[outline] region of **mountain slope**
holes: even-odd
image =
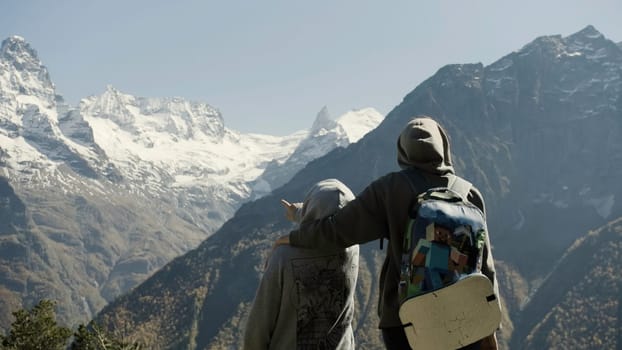
[[[552,274],[529,301],[522,314],[525,323],[520,325],[521,333],[517,334],[516,347],[533,349],[550,348],[582,349],[603,348],[619,348],[622,343],[622,270],[622,218],[619,218],[577,240],[560,261]]]

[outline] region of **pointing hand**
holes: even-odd
[[[285,209],[286,212],[285,215],[288,220],[294,222],[296,221],[296,213],[298,209],[298,207],[295,203],[291,203],[283,199],[281,199],[281,203]]]

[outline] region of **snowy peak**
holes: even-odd
[[[55,89],[49,77],[47,70],[38,57],[34,49],[21,37],[13,36],[3,41],[0,50],[0,114],[0,140],[7,155],[7,159],[12,158],[10,168],[23,170],[31,167],[48,168],[58,161],[71,160],[74,164],[78,163],[74,145],[69,140],[65,140],[58,124],[58,102],[60,98],[55,95]]]
[[[362,108],[364,109],[351,110],[339,117],[336,122],[342,129],[349,142],[350,143],[354,143],[360,140],[365,135],[379,125],[384,117],[383,115],[373,108]]]
[[[11,36],[3,41],[0,50],[0,57],[5,61],[12,63],[17,70],[40,70],[42,66],[37,54],[35,50],[20,36]]]
[[[51,81],[46,67],[40,61],[36,52],[22,37],[16,36],[12,36],[2,42],[0,49],[0,86],[4,87],[0,93],[3,94],[9,92],[13,95],[19,94],[43,97],[51,101],[55,98],[54,93],[54,86]]]
[[[314,122],[310,131],[310,134],[316,134],[322,132],[322,130],[329,130],[335,127],[336,125],[334,121],[331,117],[329,112],[327,106],[324,106],[317,114]]]
[[[321,144],[330,139],[330,142],[336,141],[338,145],[344,147],[351,143],[357,142],[361,138],[367,133],[372,130],[383,120],[384,116],[373,108],[354,109],[349,111],[338,117],[333,119],[325,105],[318,113],[307,138],[303,143],[310,142],[314,144]],[[321,139],[325,141],[318,142]]]
[[[134,121],[132,113],[128,110],[127,106],[133,105],[134,101],[133,96],[123,94],[111,86],[107,86],[106,90],[103,94],[85,99],[81,101],[81,110],[86,113],[94,117],[110,119],[120,126],[123,127],[131,128]]]
[[[323,107],[318,114],[309,133],[299,143],[291,155],[283,162],[272,162],[257,181],[254,186],[254,197],[262,196],[274,189],[281,186],[291,179],[298,171],[311,161],[330,152],[337,147],[345,147],[360,140],[363,136],[378,126],[383,119],[383,115],[373,108],[367,108],[356,110],[352,110],[333,120],[330,116],[327,107]]]
[[[208,138],[214,140],[222,139],[225,132],[224,123],[219,111],[206,103],[191,102],[178,97],[168,98],[151,98],[137,97],[123,93],[109,85],[105,92],[98,96],[92,96],[82,100],[80,108],[83,114],[93,118],[107,119],[113,122],[122,129],[135,135],[158,134],[166,134],[170,137],[177,139],[185,139]]]
[[[162,119],[166,124],[168,129],[186,138],[196,137],[198,133],[202,134],[217,140],[222,138],[225,133],[225,128],[223,119],[219,111],[215,108],[205,103],[190,101],[177,97],[171,98],[139,98],[139,107],[142,114]],[[161,118],[164,116],[168,116],[168,118]]]
[[[333,119],[330,114],[327,107],[325,105],[318,113],[309,134],[309,138],[323,137],[328,134],[338,134],[337,139],[342,139],[347,142],[341,146],[356,142],[380,123],[384,117],[383,115],[373,108],[354,109],[347,112],[337,118]]]

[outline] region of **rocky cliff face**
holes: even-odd
[[[456,170],[483,191],[487,204],[489,223],[495,256],[499,263],[501,289],[508,311],[501,344],[507,345],[512,335],[524,336],[523,321],[517,321],[540,286],[569,246],[591,228],[597,227],[622,213],[619,201],[622,189],[618,184],[622,169],[622,78],[622,49],[590,26],[569,37],[553,36],[541,37],[490,65],[470,64],[446,66],[407,95],[374,131],[346,149],[332,152],[310,163],[289,182],[272,195],[245,205],[215,234],[194,250],[172,262],[132,292],[106,307],[97,319],[112,326],[127,324],[136,331],[134,335],[164,348],[210,348],[239,347],[246,314],[272,242],[291,228],[283,221],[279,198],[299,199],[314,182],[331,176],[340,179],[357,193],[377,177],[397,169],[395,139],[410,117],[422,114],[433,116],[445,126],[451,136]],[[380,349],[375,312],[377,296],[378,269],[385,252],[378,250],[377,241],[363,247],[357,299],[359,309],[355,332],[359,349]]]
[[[581,234],[611,219],[622,210],[620,203],[620,187],[614,184],[622,171],[622,145],[620,141],[622,120],[622,81],[621,77],[622,57],[620,49],[592,27],[587,28],[564,39],[558,36],[538,38],[518,52],[505,57],[486,70],[484,91],[490,96],[487,117],[508,135],[497,135],[510,151],[513,173],[507,173],[510,189],[508,195],[514,202],[499,203],[501,211],[495,218],[497,228],[512,221],[510,228],[498,233],[519,244],[523,240],[538,242],[529,252],[542,256],[544,264],[550,264]],[[547,267],[540,265],[527,266],[523,263],[523,271],[531,276],[540,275]],[[518,264],[525,255],[512,256],[511,243],[508,250],[501,252]],[[549,228],[553,232],[541,233],[543,227]]]

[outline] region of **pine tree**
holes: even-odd
[[[74,340],[71,345],[70,350],[141,350],[142,346],[138,343],[128,343],[118,339],[106,332],[100,327],[95,324],[91,324],[87,326],[80,325],[74,335]]]
[[[22,309],[12,313],[15,319],[7,336],[0,335],[0,350],[65,350],[69,339],[72,335],[72,331],[68,328],[62,327],[56,323],[54,310],[55,302],[43,299],[30,310]],[[139,342],[130,343],[115,337],[97,325],[92,323],[87,326],[81,324],[73,334],[73,340],[69,350],[140,350],[144,348]]]
[[[59,326],[55,319],[55,302],[46,299],[42,300],[30,310],[21,309],[12,313],[15,319],[7,336],[0,337],[1,349],[12,350],[19,350],[23,349],[36,350],[64,350],[69,338],[72,334],[71,330],[67,328]]]

